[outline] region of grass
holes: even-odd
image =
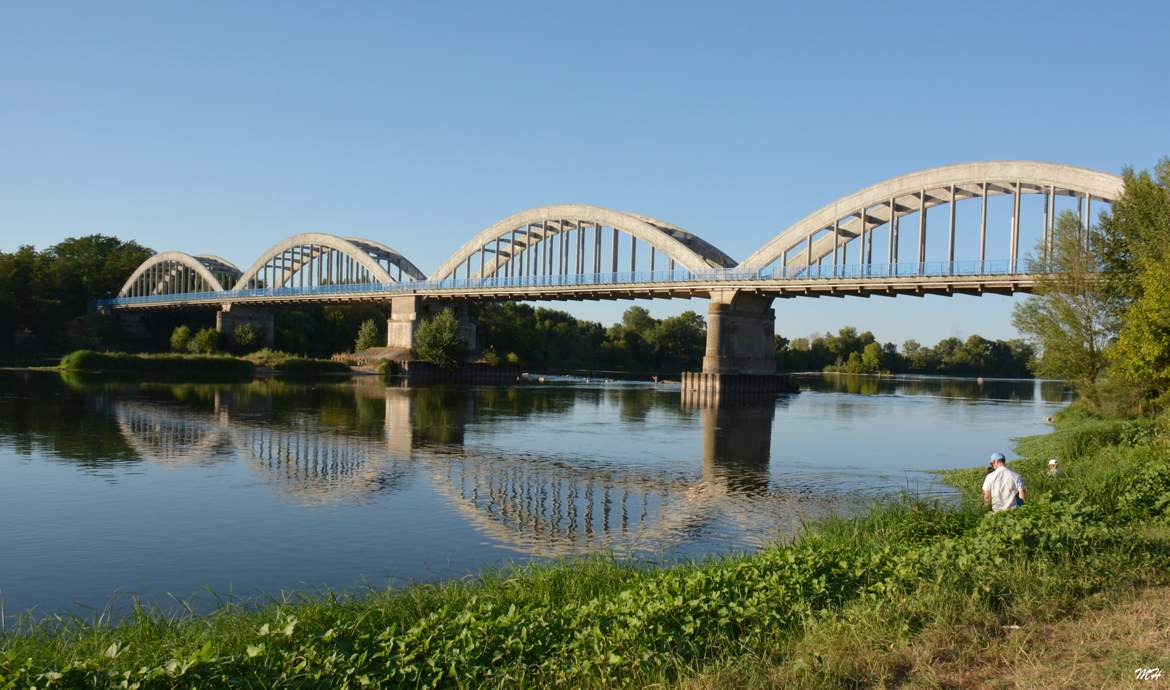
[[[230,356],[182,354],[131,354],[115,352],[98,352],[90,350],[77,350],[62,358],[58,367],[61,371],[109,375],[119,377],[148,377],[152,379],[175,380],[179,379],[220,380],[230,381],[251,379],[254,367],[251,362]]]
[[[290,377],[308,377],[320,375],[352,374],[351,367],[343,362],[324,359],[305,358],[280,351],[265,348],[245,356],[244,358],[258,366],[265,366]]]
[[[598,559],[493,571],[469,580],[350,597],[332,594],[299,597],[248,609],[229,606],[209,616],[169,617],[158,611],[138,610],[125,621],[28,620],[0,639],[0,687],[226,687],[247,688],[390,687],[785,687],[840,688],[901,686],[936,687],[959,682],[1010,646],[1011,625],[1029,629],[1089,613],[1094,602],[1133,588],[1165,584],[1170,560],[1170,460],[1161,421],[1115,422],[1068,413],[1059,420],[1056,434],[1021,441],[1018,467],[1029,481],[1029,506],[988,516],[972,500],[958,510],[909,499],[886,502],[860,518],[827,520],[795,540],[752,555],[654,569]],[[1064,458],[1066,475],[1048,480],[1042,468],[1052,454]],[[978,484],[981,468],[946,475],[967,489]]]

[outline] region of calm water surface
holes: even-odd
[[[806,378],[800,394],[755,404],[701,410],[681,403],[678,387],[567,380],[507,387],[397,389],[368,376],[338,383],[300,385],[271,380],[235,385],[112,384],[63,379],[55,373],[0,372],[0,596],[7,611],[84,612],[89,607],[123,607],[134,596],[166,606],[172,595],[206,608],[216,603],[209,591],[239,597],[328,586],[341,589],[451,578],[510,561],[598,553],[658,561],[750,550],[796,532],[805,520],[861,510],[876,497],[907,490],[920,494],[948,494],[926,470],[979,464],[994,449],[1010,450],[1012,437],[1044,432],[1043,418],[1068,402],[1063,387],[1055,383],[929,379]]]

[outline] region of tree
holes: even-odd
[[[192,337],[192,330],[186,325],[180,325],[174,329],[170,337],[170,346],[172,351],[179,352],[186,352],[190,350],[190,345]]]
[[[189,344],[189,348],[192,353],[201,354],[213,354],[218,350],[219,334],[214,328],[204,328],[197,332],[191,339]]]
[[[658,369],[665,368],[676,371],[698,369],[701,365],[706,347],[706,325],[704,319],[696,312],[688,310],[678,316],[666,318],[657,323],[653,338]]]
[[[459,323],[454,313],[450,308],[446,308],[441,313],[419,325],[415,334],[415,352],[421,359],[441,368],[454,368],[465,358],[466,346],[459,333]]]
[[[361,351],[376,347],[380,342],[378,325],[375,320],[370,319],[361,323],[357,334],[357,338],[355,342],[355,351]]]
[[[1039,347],[1040,355],[1036,361],[1035,372],[1042,376],[1064,379],[1076,386],[1082,394],[1089,395],[1091,388],[1106,367],[1105,348],[1118,331],[1116,291],[1110,289],[1100,275],[1102,263],[1098,251],[1104,244],[1101,233],[1092,229],[1088,248],[1080,221],[1073,213],[1065,212],[1059,216],[1054,226],[1051,251],[1029,261],[1029,271],[1038,275],[1034,295],[1013,309],[1012,324]]]
[[[656,320],[649,313],[647,309],[639,306],[631,306],[624,311],[622,319],[622,325],[628,330],[639,334],[644,338],[653,330],[656,325]]]
[[[1148,172],[1137,174],[1128,169],[1124,172],[1125,186],[1123,194],[1113,204],[1111,212],[1102,216],[1101,225],[1103,232],[1102,253],[1107,277],[1105,287],[1122,319],[1116,343],[1107,351],[1112,363],[1112,371],[1131,383],[1146,387],[1154,394],[1170,389],[1170,251],[1166,246],[1170,238],[1170,157],[1158,162],[1153,175]]]
[[[866,344],[861,354],[860,360],[861,370],[867,373],[880,373],[882,369],[882,359],[883,353],[882,346],[876,342]]]
[[[13,334],[33,333],[51,348],[80,344],[66,326],[70,320],[84,315],[93,299],[114,296],[134,269],[154,252],[134,242],[124,242],[114,237],[92,235],[84,237],[67,239],[43,251],[37,251],[33,246],[23,246],[11,253],[0,252],[0,349],[5,348]]]
[[[233,343],[238,351],[245,353],[252,351],[259,342],[260,334],[257,328],[251,324],[247,323],[243,323],[236,326],[232,334]]]

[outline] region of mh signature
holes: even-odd
[[[1163,674],[1162,670],[1159,668],[1139,668],[1135,670],[1135,678],[1138,680],[1154,681],[1160,679]]]

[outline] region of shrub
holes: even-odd
[[[365,350],[379,346],[379,330],[376,320],[370,319],[365,321],[360,325],[355,343],[355,351],[359,352]]]
[[[508,352],[505,357],[506,362],[511,365],[520,365],[520,358],[518,354],[514,352]]]
[[[490,366],[495,367],[500,365],[501,359],[494,349],[489,349],[484,353],[483,358],[484,363]]]
[[[214,328],[204,328],[197,332],[191,339],[189,343],[189,349],[192,353],[201,354],[213,354],[218,350],[219,340],[219,334]]]
[[[251,324],[244,323],[237,325],[232,334],[234,344],[237,351],[243,353],[251,351],[258,343],[260,336],[258,329]]]
[[[245,356],[245,359],[258,366],[273,367],[286,360],[295,358],[293,354],[270,348],[263,348]]]
[[[378,362],[377,367],[378,372],[384,376],[396,376],[402,374],[402,366],[399,361],[390,359],[383,359]]]
[[[192,330],[186,325],[180,325],[174,329],[170,337],[170,347],[172,351],[179,352],[187,352],[190,348],[190,342],[192,338]]]
[[[460,334],[458,321],[453,311],[448,308],[418,327],[415,337],[415,350],[419,358],[441,368],[454,368],[464,359],[466,350]]]

